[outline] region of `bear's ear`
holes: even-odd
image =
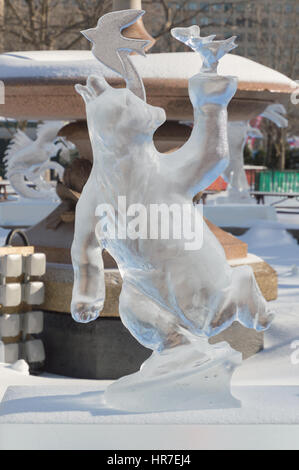
[[[89,101],[91,101],[92,98],[90,94],[87,86],[84,86],[80,84],[76,84],[75,87],[76,92],[81,95],[81,96],[87,105]]]
[[[100,76],[92,75],[88,77],[86,86],[85,86],[78,84],[75,87],[76,91],[80,94],[86,103],[86,104],[99,96],[105,91],[110,88],[111,88],[103,76]]]
[[[94,97],[101,95],[103,92],[112,87],[110,87],[110,86],[104,77],[105,76],[95,75],[90,75],[87,80],[87,85],[90,91]]]

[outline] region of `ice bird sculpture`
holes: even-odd
[[[87,323],[97,319],[103,309],[105,298],[104,268],[102,250],[106,249],[117,262],[123,281],[119,304],[119,312],[122,322],[142,345],[153,350],[153,354],[143,365],[139,372],[115,382],[106,390],[105,399],[109,406],[130,411],[153,411],[207,408],[222,408],[239,405],[230,392],[230,380],[235,367],[241,363],[241,355],[224,342],[212,347],[207,340],[238,321],[247,327],[261,331],[269,327],[272,316],[256,282],[252,269],[247,266],[232,269],[227,262],[223,248],[203,220],[198,208],[191,203],[194,196],[209,185],[224,171],[229,159],[227,132],[227,106],[237,89],[237,78],[201,73],[189,79],[189,93],[194,109],[195,120],[191,137],[181,149],[169,155],[159,153],[154,144],[153,135],[166,119],[164,109],[151,106],[134,94],[130,88],[116,89],[110,86],[103,76],[90,76],[86,86],[75,86],[86,102],[87,119],[94,157],[92,172],[77,206],[75,233],[72,249],[72,257],[75,275],[71,311],[76,322]],[[136,237],[132,228],[127,230],[126,218],[140,207],[147,212],[160,204],[173,208],[187,207],[196,230],[203,230],[203,247],[187,251],[184,237],[154,237],[148,231]],[[98,34],[95,40],[94,50],[106,42],[118,50],[119,31],[128,20],[128,12],[116,12],[101,19],[98,25],[106,25],[105,31],[115,31],[116,39]],[[111,49],[111,68],[121,70],[121,64],[115,65],[115,49]],[[117,233],[106,228],[114,222],[112,214],[116,215]],[[119,204],[119,198],[126,201],[127,208]],[[142,12],[129,12],[137,19]],[[107,51],[104,63],[109,66],[109,55]],[[135,46],[134,42],[124,53],[128,54]],[[105,216],[98,210],[105,207]]]
[[[70,152],[75,146],[61,137],[57,137],[57,133],[66,124],[62,122],[48,122],[38,126],[37,135],[37,139],[34,141],[27,136],[23,131],[18,130],[11,141],[4,158],[6,172],[6,176],[14,190],[22,197],[32,199],[57,199],[55,188],[44,178],[46,170],[54,170],[62,180],[65,167],[51,160],[60,153],[60,158],[67,163],[70,157]]]
[[[236,36],[220,41],[214,41],[216,35],[205,37],[200,37],[200,28],[195,25],[188,28],[176,28],[172,29],[171,33],[173,37],[191,48],[202,56],[203,63],[201,71],[204,73],[216,73],[219,61],[225,54],[238,47],[235,43]]]
[[[136,95],[145,101],[145,92],[143,83],[132,62],[128,53],[134,52],[141,55],[145,55],[145,48],[151,41],[126,38],[120,32],[137,21],[146,12],[132,9],[133,10],[124,10],[121,18],[118,12],[109,13],[100,18],[96,28],[82,31],[82,34],[93,43],[92,51],[95,57],[102,63],[107,66],[115,72],[121,75],[126,81],[128,86]]]

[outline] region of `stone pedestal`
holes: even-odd
[[[101,379],[108,380],[117,379],[124,375],[128,375],[137,371],[141,365],[153,353],[138,343],[124,326],[118,317],[102,317],[96,322],[85,325],[76,323],[69,314],[49,312],[44,311],[45,320],[44,331],[42,338],[45,346],[46,358],[45,371],[64,376],[85,379]]]

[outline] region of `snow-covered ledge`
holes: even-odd
[[[87,75],[101,73],[112,84],[122,87],[122,80],[115,74],[97,62],[90,51],[28,51],[24,52],[13,52],[0,55],[0,79],[4,81],[6,89],[6,104],[0,106],[0,116],[21,118],[74,120],[86,118],[85,109],[74,89],[76,83],[86,83]],[[148,54],[146,58],[139,56],[132,56],[133,61],[145,84],[150,104],[164,107],[167,111],[168,119],[191,119],[193,110],[187,99],[188,80],[200,70],[200,59],[194,56],[194,51],[184,53],[172,53]],[[238,79],[238,92],[230,107],[230,115],[238,114],[238,120],[244,114],[251,119],[262,113],[269,103],[276,101],[282,102],[289,99],[289,94],[296,90],[298,85],[286,76],[251,60],[237,55],[227,55],[220,60],[219,71],[220,75],[235,75]]]
[[[277,215],[275,207],[267,205],[247,204],[209,204],[209,202],[204,207],[204,216],[213,223],[220,227],[232,227],[249,228],[259,220],[270,221],[277,221]]]
[[[42,199],[38,200],[32,199],[26,199],[17,196],[0,204],[0,225],[3,227],[27,227],[35,225],[45,218],[58,207],[59,203],[52,200]]]

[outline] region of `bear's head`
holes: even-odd
[[[151,106],[138,97],[131,91],[127,88],[117,89],[112,87],[106,83],[101,82],[101,89],[100,89],[98,80],[96,88],[94,78],[88,80],[87,87],[76,88],[77,90],[84,98],[86,102],[88,125],[93,145],[98,144],[110,150],[122,149],[125,150],[135,145],[140,145],[145,142],[152,142],[154,133],[165,122],[166,118],[165,111],[161,108]],[[89,96],[85,96],[88,89]]]

